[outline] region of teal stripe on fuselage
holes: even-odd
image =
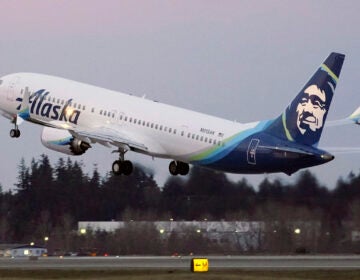
[[[272,120],[268,121],[262,121],[260,122],[253,128],[245,130],[223,141],[225,145],[224,146],[220,146],[210,154],[207,155],[203,158],[191,161],[191,163],[195,164],[206,165],[211,164],[217,161],[222,159],[228,155],[230,153],[245,139],[255,133],[262,131],[262,130],[267,128],[272,122]]]

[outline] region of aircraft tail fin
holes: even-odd
[[[331,53],[306,84],[295,98],[280,116],[273,121],[266,130],[270,134],[287,139],[287,140],[300,143],[305,145],[316,146],[320,139],[323,128],[334,92],[339,78],[345,55],[338,53]]]

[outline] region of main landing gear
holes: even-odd
[[[112,167],[112,171],[113,171],[115,175],[119,175],[123,174],[125,175],[129,175],[131,174],[133,170],[133,166],[131,161],[127,160],[124,161],[120,160],[116,160],[115,162],[114,160]]]
[[[121,175],[121,174],[125,175],[129,175],[131,174],[133,170],[133,166],[132,162],[128,160],[124,160],[124,156],[127,151],[127,149],[123,149],[119,148],[119,150],[115,152],[119,152],[119,160],[114,161],[112,165],[112,170],[115,175]]]
[[[178,161],[171,161],[169,165],[169,171],[171,175],[187,175],[189,171],[189,165],[186,163]]]

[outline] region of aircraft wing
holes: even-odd
[[[115,129],[107,127],[99,127],[95,129],[81,130],[69,130],[70,133],[75,137],[89,143],[98,143],[108,147],[112,146],[121,147],[127,146],[132,149],[143,151],[148,151],[148,147],[140,141],[139,141],[133,136]]]
[[[102,126],[90,128],[83,128],[79,129],[75,126],[71,124],[57,121],[53,121],[46,124],[46,126],[61,129],[68,130],[70,134],[79,139],[88,143],[98,143],[104,146],[109,147],[114,146],[123,148],[128,149],[134,149],[140,151],[148,152],[149,148],[135,135],[122,131],[113,127],[106,127]]]

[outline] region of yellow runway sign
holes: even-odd
[[[208,259],[203,258],[199,259],[197,258],[193,258],[191,261],[191,271],[194,272],[207,272],[209,268],[209,263]]]

